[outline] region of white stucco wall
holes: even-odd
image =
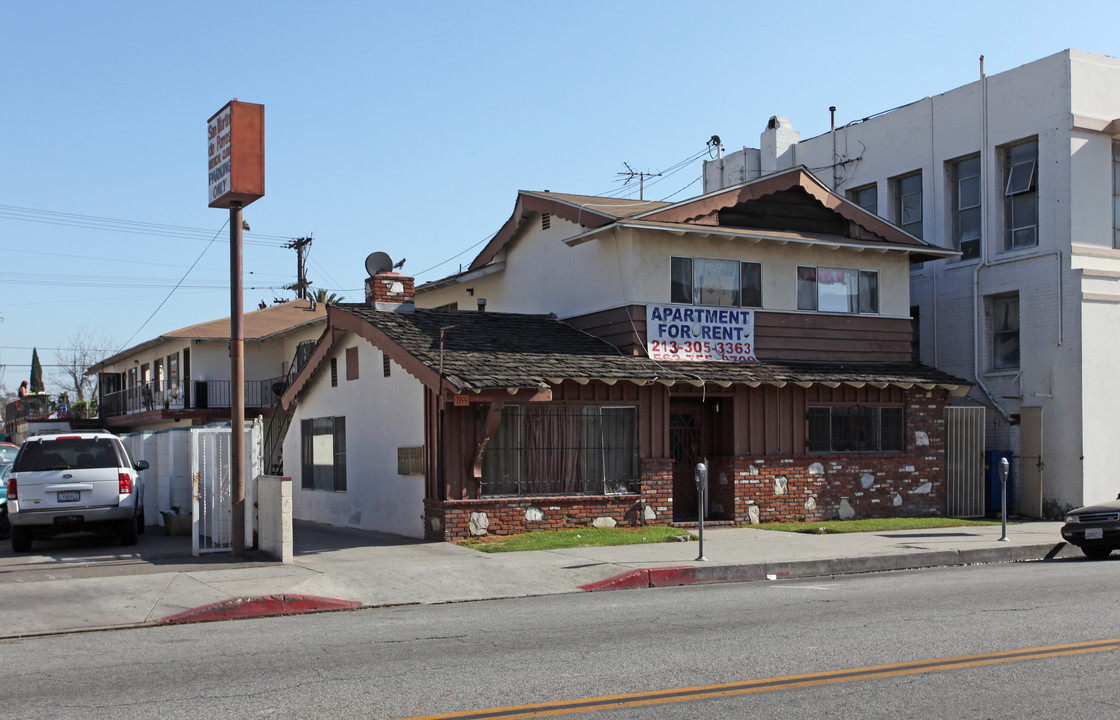
[[[424,445],[422,385],[395,363],[391,363],[391,377],[383,376],[382,354],[363,339],[348,334],[336,340],[332,354],[323,361],[299,398],[284,443],[284,475],[293,478],[293,512],[296,519],[385,532],[414,537],[424,537],[423,519],[424,477],[420,475],[403,476],[396,473],[398,447]],[[346,417],[347,489],[341,492],[302,489],[301,420],[327,416]],[[359,379],[346,381],[346,348],[358,347]],[[332,387],[330,381],[330,357],[337,358],[338,386]]]
[[[1111,137],[1096,130],[1120,116],[1120,60],[1074,50],[1060,53],[988,77],[988,144],[983,149],[988,179],[985,190],[987,267],[974,260],[930,262],[911,271],[911,302],[920,308],[922,361],[964,378],[974,379],[976,365],[995,402],[1012,414],[1025,405],[1042,406],[1045,469],[1043,495],[1061,505],[1077,505],[1116,496],[1110,470],[1120,464],[1120,447],[1107,430],[1112,412],[1120,403],[1120,389],[1110,362],[1120,349],[1115,328],[1120,327],[1120,285],[1107,273],[1120,273],[1120,252],[1111,249],[1113,220]],[[923,237],[929,242],[951,247],[951,189],[947,162],[982,151],[983,123],[979,78],[963,86],[849,126],[841,124],[835,134],[836,152],[846,163],[837,171],[838,193],[873,183],[878,187],[879,214],[894,221],[891,178],[920,169],[923,176]],[[1002,250],[1003,177],[998,158],[1001,145],[1038,137],[1039,246],[1009,253]],[[990,320],[986,315],[983,298],[1003,291],[1020,294],[1020,372],[991,371]],[[798,164],[827,168],[832,162],[834,136],[826,134],[801,141],[797,148]],[[1019,450],[1019,428],[990,410],[989,448]],[[747,153],[725,155],[722,173],[737,178]],[[705,170],[706,184],[719,176],[719,169],[709,162]],[[1082,282],[1080,268],[1106,274]],[[831,186],[834,173],[826,168],[817,175]],[[984,397],[978,387],[972,397]]]
[[[540,230],[538,225],[506,250],[506,271],[418,296],[418,305],[429,308],[457,301],[460,309],[471,309],[477,297],[487,297],[487,311],[542,313],[553,312],[563,318],[631,304],[668,303],[670,299],[670,260],[672,256],[762,262],[764,309],[797,312],[796,270],[799,265],[878,271],[881,316],[909,317],[908,260],[904,254],[833,250],[814,245],[753,240],[714,235],[692,238],[683,246],[679,236],[666,233],[621,229],[575,246],[564,245],[562,239],[579,233],[577,225],[553,218],[550,230]],[[474,290],[473,298],[466,293],[466,286]]]

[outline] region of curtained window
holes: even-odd
[[[301,489],[341,492],[347,491],[346,469],[345,417],[324,417],[301,420],[301,466],[302,472]]]
[[[484,495],[600,494],[634,491],[638,479],[637,456],[637,409],[630,406],[508,406],[503,409],[502,419],[484,460],[482,485]]]

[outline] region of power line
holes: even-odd
[[[488,242],[494,238],[497,234],[496,231],[482,240],[467,248],[453,256],[424,270],[415,273],[414,277],[418,277],[444,265],[451,262],[480,245]]]
[[[168,294],[164,299],[132,335],[123,344],[117,351],[117,353],[121,352],[151,320],[155,315],[166,303],[182,283],[202,258],[224,229],[229,223],[228,217],[219,229],[188,270],[184,274],[180,281]]]
[[[200,240],[208,240],[211,231],[206,229],[86,215],[4,205],[0,205],[0,219],[100,230],[133,234]],[[258,234],[243,240],[244,244],[271,247],[280,247],[290,239],[282,236]]]

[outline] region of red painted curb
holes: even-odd
[[[594,591],[628,589],[649,588],[648,570],[641,569],[631,571],[600,581],[579,587],[585,591]]]
[[[357,609],[363,605],[359,602],[312,596],[279,594],[267,596],[235,598],[171,615],[159,620],[160,624],[166,625],[216,621],[221,620],[279,616],[306,613]]]
[[[647,588],[672,585],[687,584],[695,581],[693,569],[690,565],[670,567],[633,570],[607,579],[579,587],[583,590],[591,592],[596,591]],[[682,579],[690,576],[692,579]]]
[[[696,572],[696,568],[691,566],[682,566],[678,567],[655,568],[649,570],[650,587],[663,587],[693,584],[697,582]]]

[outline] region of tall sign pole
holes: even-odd
[[[243,207],[264,195],[264,105],[245,103],[233,100],[208,120],[209,207],[229,208],[230,238],[230,331],[231,435],[230,454],[232,554],[236,557],[244,554],[246,537],[244,423],[244,337],[242,232],[243,228]]]

